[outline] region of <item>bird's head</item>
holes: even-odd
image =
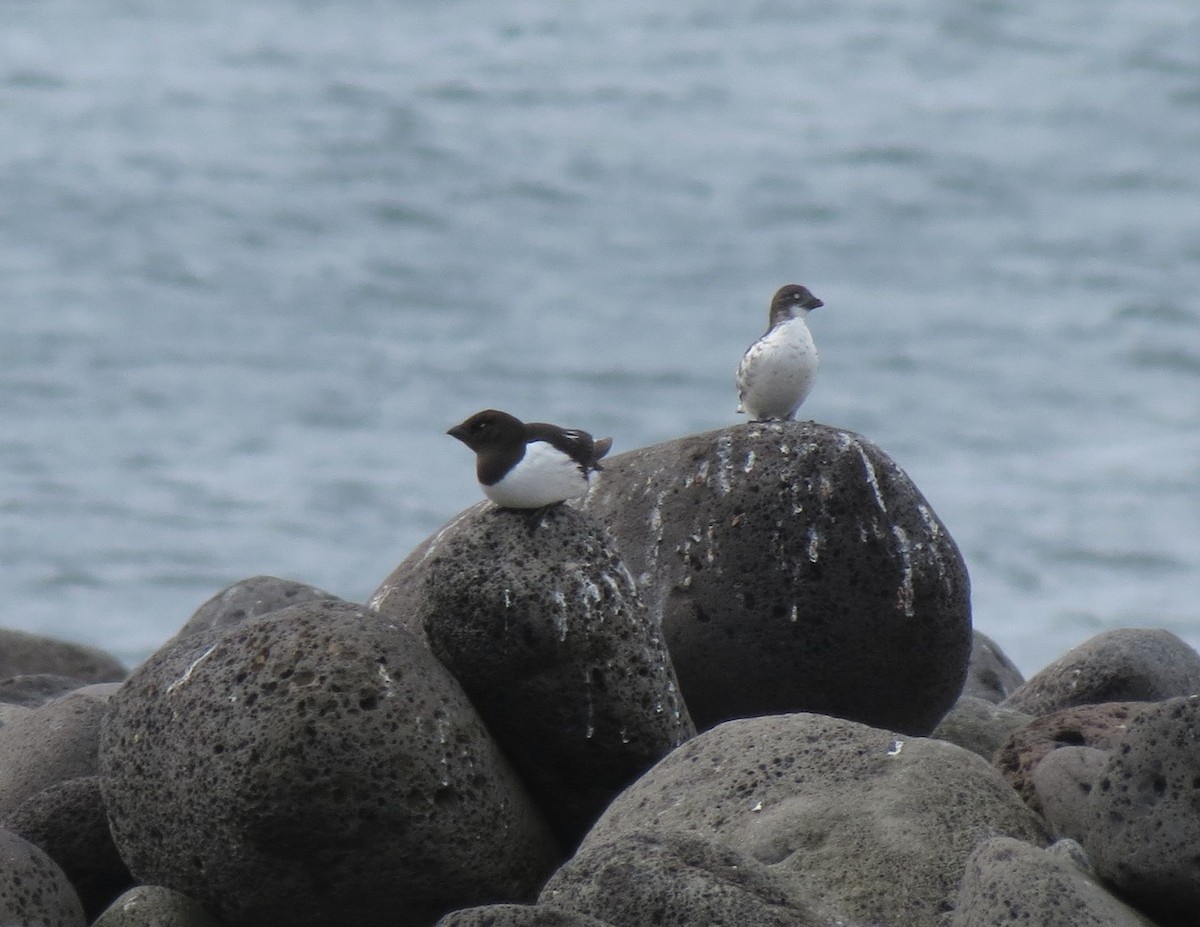
[[[459,424],[449,429],[447,434],[461,441],[471,449],[477,451],[516,438],[524,437],[524,425],[519,419],[505,412],[490,409],[478,412]]]

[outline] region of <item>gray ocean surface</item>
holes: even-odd
[[[907,470],[957,541],[971,571],[975,621],[1029,673],[1106,627],[1163,626],[1200,646],[1200,5],[1193,0],[880,0],[723,2],[494,0],[187,0],[11,0],[0,5],[0,624],[98,644],[132,664],[146,657],[221,586],[260,572],[298,579],[360,602],[427,535],[479,498],[471,456],[444,429],[484,406],[613,436],[617,452],[736,422],[732,373],[779,284],[804,282],[827,304],[810,317],[823,368],[802,416],[863,433]]]

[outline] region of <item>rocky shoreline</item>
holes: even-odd
[[[1025,681],[991,639],[971,628],[968,570],[948,531],[900,467],[863,436],[808,422],[730,427],[614,456],[583,506],[553,508],[537,519],[482,503],[460,514],[401,563],[365,604],[350,603],[301,582],[254,576],[215,594],[154,655],[130,673],[98,649],[0,629],[0,924],[76,927],[368,925],[467,927],[642,927],[703,924],[880,927],[1192,925],[1200,908],[1200,655],[1166,630],[1121,629],[1096,636]]]

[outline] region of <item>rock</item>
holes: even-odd
[[[40,848],[61,868],[75,889],[89,919],[94,918],[134,881],[113,843],[101,794],[99,776],[86,776],[57,783],[33,795],[0,821],[0,825]]]
[[[338,597],[318,588],[298,582],[265,575],[239,580],[221,590],[201,605],[175,636],[175,640],[200,632],[226,629],[253,617],[305,602],[325,600],[341,601]]]
[[[98,768],[97,752],[100,720],[105,710],[106,696],[77,689],[12,720],[0,729],[0,819],[6,817],[28,799],[44,789],[73,778],[96,775]]]
[[[1097,705],[1083,705],[1058,711],[1036,719],[1023,728],[1015,730],[996,753],[993,759],[994,765],[1028,805],[1036,812],[1041,813],[1042,808],[1033,784],[1033,776],[1037,766],[1051,751],[1068,746],[1087,746],[1108,751],[1123,737],[1132,718],[1146,707],[1145,703],[1123,702]]]
[[[385,582],[370,605],[425,637],[434,654],[462,684],[487,726],[566,846],[573,846],[620,790],[693,733],[661,635],[604,529],[592,517],[563,505],[551,508],[535,524],[526,513],[483,504],[468,511],[418,548]]]
[[[346,602],[315,601],[272,612],[223,630],[190,635],[154,654],[112,699],[101,735],[103,789],[115,842],[136,878],[187,893],[232,926],[429,924],[447,910],[481,902],[528,899],[553,866],[555,851],[544,824],[457,683],[414,636]]]
[[[78,680],[82,683],[118,681],[126,677],[125,668],[112,656],[97,648],[16,630],[0,628],[0,680],[23,675],[47,675],[67,677]]]
[[[0,703],[19,705],[25,707],[37,707],[56,697],[84,685],[78,680],[67,677],[43,674],[22,675],[0,680]]]
[[[91,927],[223,927],[198,902],[183,894],[161,886],[140,885],[132,888],[114,901],[111,905],[94,923]]]
[[[610,927],[605,923],[586,915],[539,905],[494,904],[459,910],[448,914],[438,921],[436,927]]]
[[[81,905],[70,883],[60,869],[43,851],[11,832],[0,829],[0,925],[15,927],[83,927],[86,923]]]
[[[1002,702],[1025,682],[1024,678],[1015,665],[992,639],[978,630],[974,630],[967,677],[962,694],[986,700],[997,704]]]
[[[1200,905],[1200,755],[1200,697],[1174,698],[1146,708],[1130,721],[1128,730],[1108,759],[1090,794],[1090,823],[1083,843],[1099,875],[1127,900],[1165,927],[1194,925]]]
[[[1090,822],[1090,807],[1089,796],[1109,757],[1109,751],[1084,746],[1072,747],[1068,746],[1053,750],[1033,769],[1032,784],[1044,818],[1054,835],[1080,841],[1084,839]]]
[[[690,712],[700,730],[731,718],[801,710],[830,714],[913,734],[929,733],[958,697],[964,681],[971,644],[969,583],[963,559],[946,529],[905,473],[875,445],[855,434],[810,422],[748,424],[688,437],[606,459],[604,474],[583,505],[608,525],[653,612],[661,612],[663,631]]]
[[[0,702],[0,730],[14,720],[23,716],[28,713],[31,709],[27,707],[6,703]]]
[[[1035,715],[1045,715],[1071,706],[1115,702],[1156,702],[1175,697],[1200,693],[1200,655],[1174,634],[1160,629],[1116,629],[1096,635],[1037,673],[1008,697],[1003,706]]]
[[[1006,837],[996,837],[980,844],[968,862],[949,927],[1009,927],[1018,923],[1024,927],[1155,927],[1150,922],[1112,895],[1064,856]]]
[[[836,718],[807,714],[792,714],[729,722],[700,735],[675,750],[615,800],[581,844],[580,855],[627,834],[639,832],[695,834],[753,857],[786,882],[790,898],[802,900],[807,908],[850,921],[924,927],[936,926],[953,901],[966,859],[980,840],[999,833],[1041,844],[1047,838],[1041,824],[989,764],[968,751],[940,741],[907,737]]]
[[[591,916],[622,927],[684,927],[709,924],[754,925],[758,927],[822,927],[829,922],[806,910],[802,901],[794,897],[786,877],[745,854],[699,835],[665,831],[657,833],[628,833],[609,842],[591,845],[561,868],[546,885],[540,897],[541,904]]]
[[[979,755],[990,762],[996,752],[1006,741],[1013,732],[1026,726],[1033,720],[1032,716],[1014,710],[1001,708],[993,702],[981,698],[963,695],[930,735],[935,738],[955,744]]]

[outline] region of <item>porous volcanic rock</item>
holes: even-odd
[[[155,653],[113,697],[103,726],[100,755],[105,799],[115,842],[135,877],[189,894],[234,927],[352,923],[356,925],[428,924],[447,910],[485,901],[527,900],[552,867],[556,850],[543,822],[459,686],[422,643],[387,620],[346,603],[315,601],[277,610],[222,631],[193,634]]]
[[[1155,927],[1151,922],[1107,891],[1092,875],[1073,864],[1066,855],[1042,849],[1008,837],[997,837],[981,843],[969,860],[949,927],[1010,927],[1017,924],[1033,927]]]
[[[0,628],[0,680],[23,675],[44,675],[68,677],[84,683],[117,681],[125,678],[126,670],[114,657],[98,648],[16,630]]]
[[[960,695],[971,647],[969,583],[965,564],[951,536],[905,473],[875,445],[857,434],[810,422],[776,422],[730,427],[621,454],[605,460],[605,471],[583,505],[607,524],[653,611],[661,612],[663,631],[689,709],[700,730],[730,718],[803,710],[839,716],[911,734],[928,734]]]
[[[1200,697],[1175,698],[1148,707],[1132,719],[1090,792],[1090,826],[1082,842],[1098,874],[1133,904],[1163,926],[1176,927],[1195,925],[1200,903],[1200,765]]]
[[[1034,720],[1032,716],[1013,710],[1003,708],[991,701],[976,697],[963,695],[930,735],[935,738],[956,744],[977,754],[991,762],[997,750],[1001,748],[1014,732],[1025,727]]]
[[[533,514],[484,504],[469,509],[413,552],[371,599],[371,607],[424,635],[435,656],[460,680],[498,744],[517,769],[565,845],[572,846],[618,792],[694,732],[655,619],[647,611],[607,532],[593,517],[563,505]]]
[[[1070,746],[1086,746],[1104,750],[1112,749],[1126,733],[1130,721],[1149,705],[1139,702],[1120,702],[1101,704],[1087,704],[1061,710],[1035,719],[1025,726],[1013,731],[994,755],[993,763],[1009,783],[1034,811],[1041,813],[1042,809],[1033,781],[1036,768],[1048,754],[1057,749]]]
[[[961,695],[980,698],[997,704],[1002,702],[1025,682],[1022,674],[994,640],[975,628],[966,681]]]
[[[81,904],[65,874],[42,850],[13,833],[0,828],[0,925],[19,927],[83,927],[86,923]]]
[[[936,927],[953,902],[966,861],[978,841],[1000,833],[1041,845],[1048,839],[1043,827],[992,767],[975,754],[941,741],[910,737],[827,716],[792,714],[728,722],[702,734],[672,752],[612,803],[581,844],[580,854],[634,832],[696,834],[755,858],[787,884],[789,898],[802,899],[807,908],[855,922]]]
[[[1091,821],[1090,794],[1103,771],[1109,756],[1109,751],[1083,746],[1068,746],[1053,750],[1038,763],[1033,772],[1033,785],[1046,823],[1055,836],[1080,841],[1084,840]]]
[[[39,791],[0,820],[0,825],[40,848],[61,868],[75,889],[89,920],[105,909],[120,893],[134,884],[134,880],[120,857],[112,840],[98,776],[84,776],[57,783]]]
[[[70,779],[95,775],[98,770],[98,743],[100,722],[105,710],[108,693],[82,690],[70,692],[15,718],[0,728],[0,819],[10,814],[29,798],[46,788]]]
[[[207,910],[193,899],[183,894],[162,886],[141,885],[132,888],[113,901],[111,905],[94,923],[91,927],[223,927]]]
[[[225,629],[254,617],[304,602],[326,600],[339,600],[339,597],[318,588],[295,581],[267,575],[261,575],[238,581],[224,588],[202,604],[177,633],[175,640],[198,632]]]
[[[542,891],[540,900],[543,905],[584,913],[622,927],[688,927],[711,924],[752,925],[759,927],[824,927],[829,921],[805,909],[803,901],[793,895],[789,881],[780,873],[741,852],[696,834],[665,831],[654,833],[638,832],[622,835],[609,842],[590,845],[557,871]]]
[[[65,693],[78,688],[84,684],[80,681],[69,677],[44,674],[34,674],[11,677],[0,681],[0,703],[18,705],[25,707],[37,707]]]
[[[1122,628],[1104,632],[1089,639],[1031,677],[1005,700],[1004,705],[1033,715],[1045,715],[1071,706],[1115,702],[1156,702],[1174,697],[1200,694],[1200,654],[1171,632],[1161,629]]]
[[[438,921],[436,927],[611,927],[606,923],[586,915],[541,905],[493,904],[464,909],[452,912]]]

